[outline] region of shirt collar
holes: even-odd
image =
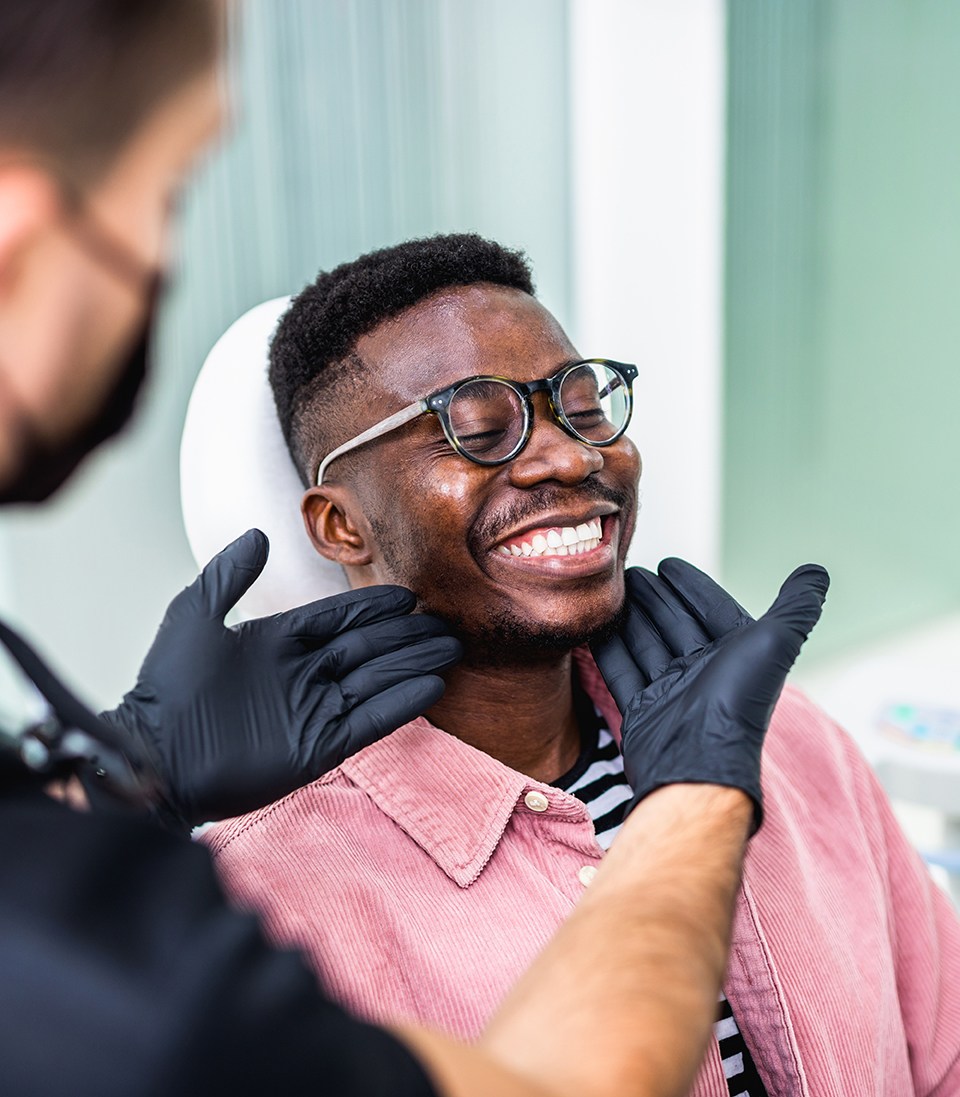
[[[570,794],[532,779],[437,728],[422,716],[353,756],[341,765],[341,771],[372,798],[379,808],[392,819],[462,888],[474,882],[492,857],[515,811],[539,814],[528,807],[524,798],[534,790],[547,798],[551,821],[583,824],[587,812],[582,803]],[[615,736],[619,736],[620,715],[589,653],[586,648],[574,651],[575,664],[582,685],[604,717]]]

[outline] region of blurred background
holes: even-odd
[[[433,232],[475,230],[529,253],[542,297],[585,354],[635,361],[640,369],[633,434],[645,458],[643,508],[631,561],[653,565],[665,554],[683,555],[716,574],[755,613],[763,610],[790,569],[809,558],[826,564],[833,578],[827,613],[802,658],[798,677],[861,741],[931,860],[958,867],[960,784],[960,516],[954,472],[960,465],[960,307],[960,5],[934,0],[435,0],[248,0],[236,8],[231,127],[186,196],[177,275],[166,302],[151,392],[135,429],[92,460],[55,506],[0,518],[0,603],[99,704],[111,704],[129,686],[171,595],[196,574],[180,519],[177,452],[192,381],[218,335],[250,305],[300,288],[318,272],[372,248]]]

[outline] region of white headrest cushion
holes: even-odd
[[[288,451],[278,421],[267,372],[269,343],[279,319],[289,306],[290,297],[281,297],[255,306],[231,325],[211,350],[197,378],[187,410],[180,450],[181,505],[186,533],[198,568],[245,530],[257,526],[270,538],[270,557],[262,575],[238,604],[242,616],[266,616],[349,588],[343,569],[315,553],[304,529],[299,507],[303,488]]]

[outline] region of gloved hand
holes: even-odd
[[[268,557],[267,537],[256,529],[248,531],[211,560],[198,578],[172,601],[142,666],[136,686],[104,719],[135,737],[150,752],[166,784],[164,807],[189,826],[254,810],[318,777],[352,754],[424,712],[441,697],[445,684],[437,674],[458,662],[462,649],[441,621],[426,615],[411,615],[416,597],[403,587],[378,585],[327,598],[274,616],[225,627],[223,617],[259,576]]]
[[[708,783],[737,787],[751,796],[755,804],[754,831],[762,822],[760,763],[763,740],[782,687],[802,645],[819,618],[829,583],[827,572],[817,565],[804,565],[788,576],[771,608],[756,622],[734,599],[704,573],[682,560],[674,558],[662,561],[656,575],[643,568],[627,569],[625,617],[617,634],[592,648],[596,662],[623,716],[621,747],[626,775],[635,795],[631,808],[656,788],[673,783]]]

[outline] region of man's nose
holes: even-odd
[[[538,404],[535,409],[532,432],[526,447],[509,465],[511,483],[517,487],[527,487],[550,480],[566,484],[578,484],[603,467],[604,461],[602,449],[590,446],[567,433],[553,416],[549,409]]]

